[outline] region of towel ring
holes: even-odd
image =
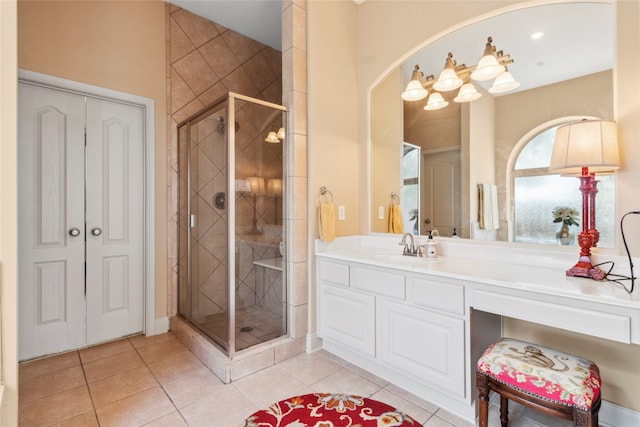
[[[391,196],[392,204],[399,204],[400,202],[399,196],[394,192],[391,192]]]
[[[325,188],[327,187],[322,186],[320,189],[320,200],[323,197],[329,198],[327,202],[332,203],[333,201],[333,195],[330,191]]]

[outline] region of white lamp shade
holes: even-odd
[[[280,141],[281,140],[277,138],[276,132],[272,131],[270,132],[269,132],[267,137],[265,139],[266,142],[271,143],[279,143]]]
[[[254,176],[252,177],[248,177],[247,180],[250,186],[250,189],[251,193],[256,194],[265,194],[265,182],[263,177],[260,177]]]
[[[454,102],[460,103],[465,102],[469,102],[478,99],[483,95],[477,91],[474,85],[470,83],[465,83],[460,89],[457,96],[454,98]]]
[[[281,195],[282,193],[282,180],[280,179],[271,179],[267,180],[267,194],[277,195]]]
[[[609,172],[620,168],[620,161],[618,147],[618,139],[616,123],[612,121],[600,120],[584,120],[559,127],[556,131],[555,140],[550,163],[549,171],[564,174],[578,174],[583,167],[588,167],[590,172],[594,173]]]
[[[424,110],[435,110],[440,109],[445,107],[450,103],[446,101],[445,101],[441,94],[437,92],[433,92],[429,97],[427,104],[426,106],[425,104]]]
[[[504,72],[505,70],[504,66],[499,64],[495,56],[493,55],[486,55],[481,58],[478,64],[476,69],[472,72],[471,77],[473,80],[480,81],[486,81],[495,78]]]
[[[277,132],[276,137],[280,140],[284,140],[285,138],[285,131],[283,127],[281,127]]]
[[[505,72],[496,77],[493,85],[488,91],[493,94],[504,93],[515,89],[520,86],[520,83],[516,81],[507,69]]]
[[[459,78],[455,72],[453,68],[446,68],[442,70],[442,71],[437,81],[433,84],[433,88],[438,91],[443,92],[454,90],[458,88],[463,84],[463,80]]]
[[[428,90],[422,86],[422,83],[418,80],[411,80],[407,86],[406,90],[401,94],[402,99],[406,101],[417,101],[425,98],[428,94]]]

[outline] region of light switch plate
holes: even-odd
[[[382,220],[383,218],[384,220],[384,208],[383,206],[379,206],[378,211],[378,219]]]
[[[338,220],[343,221],[345,220],[345,206],[343,205],[339,205],[338,208]]]

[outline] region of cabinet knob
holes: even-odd
[[[71,228],[68,233],[70,234],[68,235],[75,237],[80,235],[80,230],[77,228]]]
[[[100,236],[102,234],[102,230],[101,229],[96,227],[91,230],[91,234],[94,236]]]

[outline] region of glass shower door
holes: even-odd
[[[235,232],[235,319],[235,350],[241,350],[286,334],[287,330],[286,303],[287,297],[282,248],[284,238],[283,225],[283,181],[285,113],[283,107],[239,96],[231,97],[235,119],[239,122],[240,130],[234,134],[234,146]]]

